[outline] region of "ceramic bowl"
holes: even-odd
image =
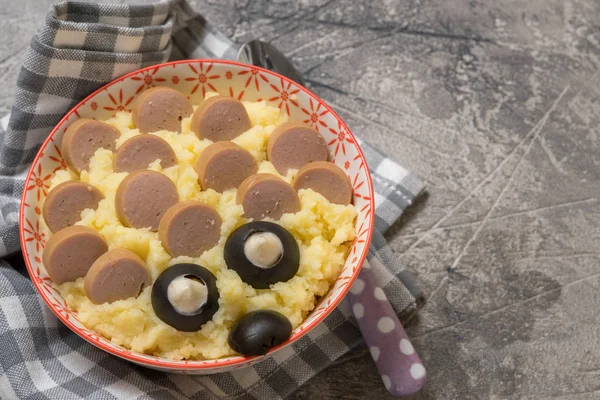
[[[187,60],[154,66],[130,73],[106,85],[89,96],[66,114],[42,145],[27,176],[21,204],[20,235],[23,252],[29,274],[41,297],[59,319],[73,331],[92,344],[114,355],[143,366],[166,371],[193,374],[208,374],[222,372],[246,366],[262,360],[265,356],[255,357],[236,356],[219,359],[196,361],[176,361],[135,352],[115,344],[82,325],[75,310],[70,309],[48,276],[42,261],[42,253],[50,232],[45,230],[41,215],[42,204],[48,191],[51,176],[55,171],[67,168],[60,149],[61,138],[66,127],[79,118],[108,119],[121,110],[129,110],[137,96],[144,90],[156,86],[169,86],[185,94],[197,105],[207,92],[214,91],[240,100],[265,101],[278,107],[293,120],[300,120],[316,128],[326,139],[332,160],[346,172],[354,188],[353,201],[358,210],[356,225],[357,235],[339,278],[302,324],[295,329],[288,341],[268,353],[273,354],[300,338],[320,323],[340,302],[357,276],[368,251],[373,227],[374,197],[371,179],[364,156],[354,136],[335,112],[313,93],[284,77],[267,70],[238,63],[214,60]]]

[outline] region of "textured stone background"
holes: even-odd
[[[595,399],[600,397],[600,249],[600,74],[600,2],[596,0],[410,0],[198,1],[193,1],[208,18],[237,40],[259,37],[274,43],[299,65],[312,89],[339,112],[353,130],[423,178],[429,190],[390,237],[393,246],[417,276],[428,296],[428,304],[406,326],[429,371],[429,384],[415,399]],[[0,113],[8,112],[21,54],[52,0],[0,0]],[[364,346],[304,385],[293,399],[389,398]]]

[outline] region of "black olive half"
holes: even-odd
[[[195,264],[183,263],[171,266],[161,273],[154,283],[152,288],[151,299],[153,309],[156,314],[161,320],[179,331],[184,331],[188,332],[200,330],[203,325],[210,320],[219,308],[218,300],[220,296],[216,284],[216,278],[208,269]],[[177,311],[175,307],[169,300],[168,291],[171,284],[174,280],[181,277],[199,282],[205,286],[207,294],[206,300],[197,310],[183,314]]]
[[[292,331],[292,324],[286,317],[278,312],[270,310],[256,310],[245,315],[234,324],[228,336],[228,345],[235,351],[246,356],[256,356],[266,354],[271,348],[281,344],[290,338]]]
[[[288,281],[295,276],[299,268],[300,254],[297,242],[291,234],[284,228],[277,224],[264,221],[255,221],[241,226],[232,233],[227,240],[224,247],[224,259],[228,267],[237,272],[241,279],[246,283],[257,289],[267,289],[271,284]],[[252,263],[247,257],[245,253],[245,248],[246,242],[253,234],[268,232],[275,234],[280,241],[283,249],[281,257],[271,266],[267,268],[262,268]]]

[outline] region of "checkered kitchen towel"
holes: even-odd
[[[284,397],[362,340],[345,303],[304,338],[257,365],[233,372],[201,377],[166,374],[136,366],[109,355],[88,344],[59,322],[42,302],[25,274],[22,258],[18,255],[6,256],[19,250],[17,219],[19,199],[22,193],[24,176],[41,143],[61,117],[85,96],[114,78],[136,69],[176,58],[235,58],[237,48],[231,41],[211,27],[182,0],[169,0],[150,5],[99,5],[68,2],[52,7],[43,26],[31,42],[18,78],[18,85],[10,118],[4,119],[0,133],[0,255],[5,256],[0,262],[0,399],[147,399],[172,399],[195,398],[275,399]],[[377,227],[368,261],[377,272],[379,283],[400,315],[416,310],[421,301],[421,294],[408,273],[397,261],[382,235],[400,216],[422,189],[420,182],[403,168],[362,142],[373,175],[376,192]]]

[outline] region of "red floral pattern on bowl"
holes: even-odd
[[[75,311],[70,308],[50,280],[43,265],[41,256],[50,232],[46,231],[39,210],[48,191],[50,178],[55,171],[67,168],[58,145],[66,128],[78,118],[108,119],[120,110],[129,110],[136,97],[146,88],[163,85],[172,87],[189,96],[195,102],[199,102],[207,91],[213,91],[242,100],[265,101],[278,108],[293,120],[303,121],[315,127],[325,137],[332,159],[347,173],[354,189],[354,203],[359,211],[357,219],[357,237],[354,241],[342,272],[329,291],[301,325],[294,330],[289,341],[271,350],[271,354],[299,339],[324,319],[340,302],[357,276],[367,254],[372,232],[374,203],[372,183],[364,156],[352,134],[342,120],[321,100],[309,91],[284,77],[270,71],[233,62],[213,60],[188,60],[158,65],[133,72],[110,83],[83,100],[62,119],[42,146],[27,176],[21,205],[20,224],[21,244],[29,273],[36,288],[46,303],[58,318],[77,334],[96,346],[114,355],[151,368],[177,373],[204,374],[223,372],[247,366],[265,358],[236,356],[213,360],[191,361],[176,361],[135,352],[115,344],[81,324]]]

